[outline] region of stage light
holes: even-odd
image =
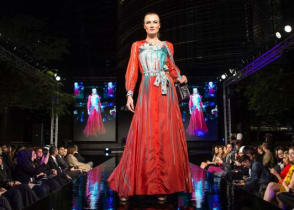
[[[61,77],[60,76],[56,76],[56,81],[60,81],[61,79]]]
[[[290,25],[286,25],[284,28],[285,32],[290,33],[292,31],[292,27]]]
[[[226,74],[222,74],[221,77],[221,79],[225,80],[227,77],[227,75]]]
[[[104,151],[105,155],[105,156],[109,156],[111,153],[111,149],[108,147],[106,147]]]
[[[276,38],[281,39],[281,37],[282,37],[280,32],[276,32],[275,34]]]

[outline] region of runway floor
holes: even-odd
[[[261,209],[277,209],[272,205],[255,196],[244,191],[236,187],[230,183],[203,170],[193,163],[190,163],[193,182],[195,190],[192,194],[179,193],[170,195],[165,203],[159,203],[155,196],[137,196],[131,197],[129,201],[125,204],[120,203],[119,199],[116,193],[109,188],[106,181],[108,177],[119,161],[119,157],[111,157],[93,169],[87,174],[83,176],[62,188],[59,192],[54,193],[47,198],[38,202],[29,209],[73,209],[77,210],[84,209],[99,209],[104,210],[121,209],[136,209],[145,210],[160,209],[164,210],[175,209],[208,209],[215,210],[226,209],[231,210],[252,209],[256,210]]]

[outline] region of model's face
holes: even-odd
[[[95,94],[97,93],[97,90],[96,89],[92,89],[92,93]]]
[[[198,93],[198,89],[197,88],[193,88],[193,94],[197,94]]]
[[[215,147],[214,151],[215,149],[215,153],[218,153],[219,149],[218,147]]]
[[[67,149],[65,147],[64,152],[64,156],[68,155],[67,154]]]
[[[222,154],[223,152],[223,148],[221,146],[218,150],[218,152]]]
[[[146,15],[144,19],[144,28],[148,36],[149,35],[157,35],[159,31],[160,27],[160,21],[158,15],[154,14],[149,14],[151,15]]]

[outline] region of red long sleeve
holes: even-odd
[[[138,77],[138,49],[137,42],[134,42],[132,45],[130,57],[128,64],[128,65],[125,77],[126,82],[125,85],[127,91],[134,91]]]
[[[171,57],[169,54],[168,59],[168,63],[169,73],[174,80],[175,80],[179,77],[181,73],[179,69],[175,63],[173,58],[174,52],[173,44],[169,42],[167,42],[168,47],[171,54]]]

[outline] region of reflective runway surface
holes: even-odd
[[[103,210],[122,209],[150,210],[155,209],[161,209],[165,210],[172,209],[201,209],[218,210],[222,209],[235,210],[252,209],[256,210],[260,209],[277,209],[272,205],[255,196],[250,194],[215,176],[199,168],[196,164],[190,163],[194,188],[195,190],[192,194],[180,193],[169,195],[166,203],[158,203],[156,196],[132,196],[126,204],[120,203],[117,193],[108,188],[107,182],[107,178],[113,170],[119,161],[119,157],[112,157],[107,160],[90,171],[88,174],[84,175],[63,187],[61,190],[40,201],[29,209],[59,209],[63,210],[70,209],[78,210],[83,209],[99,209]]]
[[[81,209],[101,209],[105,210],[114,209],[209,209],[213,210],[224,209],[270,209],[275,207],[268,203],[267,203],[260,199],[241,190],[221,179],[203,170],[194,164],[190,163],[194,188],[195,190],[193,194],[179,193],[168,196],[168,201],[162,204],[158,202],[156,197],[152,196],[137,196],[131,197],[129,201],[125,204],[120,203],[117,194],[108,188],[106,180],[115,166],[117,161],[116,157],[113,157],[98,166],[89,172],[87,176],[82,177],[74,182],[73,187],[73,204],[72,209],[78,210]]]

